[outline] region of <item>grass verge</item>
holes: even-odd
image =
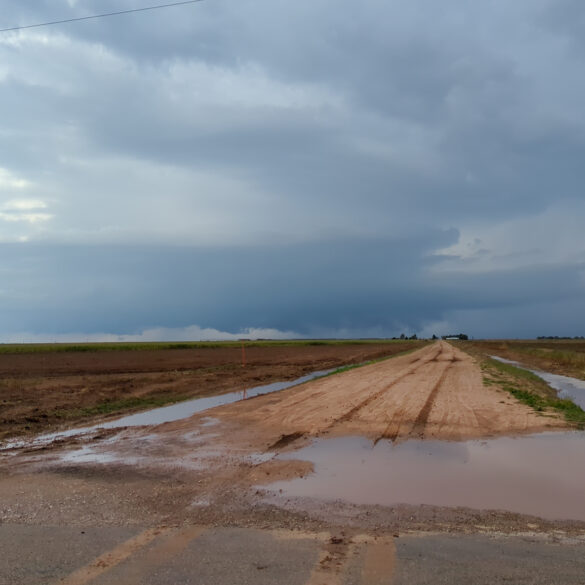
[[[530,371],[486,357],[481,365],[484,375],[484,385],[497,385],[523,403],[528,405],[538,412],[555,411],[563,416],[568,423],[579,429],[585,429],[585,411],[569,399],[560,399],[554,390],[546,382]]]

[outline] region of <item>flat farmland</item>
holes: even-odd
[[[292,380],[315,371],[332,369],[379,359],[422,347],[424,341],[364,341],[358,342],[301,341],[288,343],[268,342],[250,342],[245,344],[245,366],[242,365],[242,348],[240,343],[151,344],[108,344],[16,346],[0,346],[0,439],[23,434],[37,433],[76,424],[93,422],[113,416],[168,404],[182,400],[247,389],[280,380]]]
[[[463,342],[461,346],[469,350],[481,352],[486,355],[494,355],[519,362],[533,368],[553,373],[577,378],[585,380],[585,340],[573,339],[559,339],[553,340],[543,339],[541,340],[488,340]]]

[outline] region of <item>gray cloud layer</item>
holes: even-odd
[[[526,0],[483,4],[426,0],[359,3],[208,0],[192,6],[0,35],[0,179],[1,337],[17,333],[134,333],[148,328],[200,326],[235,332],[246,327],[276,328],[301,334],[392,335],[404,330],[428,333],[464,329],[473,335],[582,334],[584,328],[585,202],[582,191],[585,178],[584,47],[579,25],[585,20],[585,9],[578,1]],[[6,1],[5,26],[122,9],[118,1],[69,1],[28,4]],[[146,5],[135,0],[122,8]]]

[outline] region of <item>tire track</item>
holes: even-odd
[[[453,366],[453,360],[452,360],[443,371],[439,379],[434,386],[428,396],[416,419],[415,420],[409,436],[412,437],[423,438],[426,425],[437,396],[444,382],[449,371]]]
[[[452,355],[449,360],[446,360],[448,364],[444,369],[436,383],[435,383],[412,425],[411,429],[406,436],[412,438],[423,438],[426,425],[431,412],[439,392],[444,383],[447,376],[454,363],[460,360]],[[398,439],[403,421],[406,414],[405,409],[401,409],[396,415],[388,424],[385,430],[379,437],[374,440],[374,445],[382,439],[388,439],[394,442]],[[440,361],[438,359],[430,361]]]
[[[438,352],[430,359],[420,358],[410,363],[418,363],[414,366],[408,369],[405,373],[400,375],[389,384],[379,391],[372,394],[367,397],[330,423],[330,424],[325,430],[325,432],[337,424],[350,421],[357,413],[372,402],[377,399],[398,383],[407,377],[415,373],[418,369],[431,362],[436,361],[443,351],[441,347]]]

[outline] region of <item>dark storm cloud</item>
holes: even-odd
[[[363,240],[273,247],[210,248],[105,246],[71,246],[1,245],[2,263],[15,278],[3,292],[1,319],[7,331],[91,332],[134,333],[158,325],[162,313],[167,327],[182,327],[186,322],[235,332],[252,326],[291,330],[306,335],[321,335],[341,330],[394,332],[419,330],[429,323],[437,322],[451,312],[481,312],[488,316],[490,310],[524,313],[526,307],[562,302],[574,304],[583,300],[583,284],[575,276],[575,266],[542,267],[484,275],[448,274],[432,277],[420,268],[437,262],[428,256],[429,250],[452,241],[457,234],[437,233],[410,239]],[[585,326],[584,320],[575,315],[572,326]],[[560,321],[558,326],[569,327],[571,323]]]
[[[342,327],[359,328],[398,326],[409,319],[431,317],[435,309],[423,307],[425,295],[418,267],[431,248],[453,242],[455,233],[436,233],[407,240],[341,241],[290,246],[219,248],[149,247],[1,245],[3,263],[16,278],[4,292],[2,319],[8,329],[38,327],[56,332],[81,331],[134,332],[141,328],[159,325],[158,316],[165,313],[165,326],[176,327],[189,323],[231,330],[254,326],[308,332]]]
[[[92,23],[96,41],[103,42],[138,61],[149,53],[154,60],[191,59],[237,68],[237,63],[258,62],[278,81],[319,83],[340,93],[355,110],[354,114],[359,134],[360,114],[380,117],[380,125],[395,116],[412,125],[424,124],[438,135],[436,147],[444,160],[442,172],[422,184],[416,172],[354,152],[353,136],[343,119],[321,127],[318,117],[302,112],[238,111],[232,120],[234,128],[226,129],[223,118],[232,114],[231,108],[202,108],[195,104],[192,110],[171,111],[164,86],[154,89],[131,78],[107,81],[98,95],[77,96],[69,111],[82,108],[79,116],[90,136],[107,149],[185,165],[236,165],[275,178],[281,189],[312,195],[325,192],[354,192],[367,175],[373,191],[380,193],[389,185],[398,201],[414,197],[420,206],[432,196],[449,197],[449,213],[465,217],[479,212],[495,217],[543,209],[554,190],[555,197],[578,197],[585,140],[583,129],[559,120],[555,126],[539,128],[539,119],[524,122],[531,83],[518,68],[514,54],[490,53],[470,40],[465,24],[473,29],[482,14],[464,9],[460,25],[431,20],[437,13],[428,2],[416,2],[420,11],[406,10],[416,28],[387,35],[377,21],[387,24],[400,17],[400,3],[366,3],[363,18],[374,29],[370,35],[343,10],[331,12],[329,3],[319,2],[310,9],[281,1],[272,4],[242,3],[234,13],[226,3],[209,3],[182,10],[179,24],[174,9],[129,20],[122,18]],[[305,152],[309,179],[315,178],[314,190],[297,190],[299,151]],[[225,56],[215,60],[200,52],[197,37],[209,35],[210,25],[214,40],[202,44],[221,46]],[[183,45],[159,46],[152,39],[153,18],[158,30],[173,26],[172,40]],[[430,29],[434,24],[449,37],[442,39]],[[210,127],[201,131],[201,116],[210,119]],[[132,45],[123,30],[132,24]],[[380,140],[387,140],[394,133],[391,125]],[[328,15],[327,27],[316,17]],[[72,34],[85,35],[79,27],[72,28]],[[290,50],[302,41],[304,50]],[[478,180],[472,184],[465,180],[470,175]],[[339,138],[350,134],[343,147]],[[184,27],[183,18],[194,28]]]
[[[0,292],[5,332],[126,332],[152,327],[208,326],[234,332],[244,327],[272,327],[301,333],[377,331],[381,334],[472,326],[476,335],[494,331],[498,321],[505,334],[532,332],[549,307],[564,331],[585,326],[561,308],[578,306],[583,293],[585,252],[582,235],[585,138],[582,22],[585,10],[576,0],[473,3],[427,0],[359,3],[207,0],[193,5],[0,36],[0,239],[3,243]],[[21,2],[5,1],[2,27],[145,6],[151,2],[99,0]]]

